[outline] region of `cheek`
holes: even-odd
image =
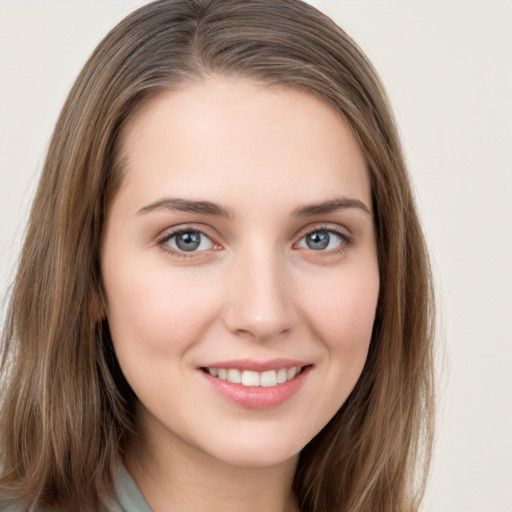
[[[358,381],[366,361],[372,333],[379,291],[379,276],[376,264],[366,266],[359,271],[342,269],[335,275],[323,282],[323,286],[316,288],[316,293],[310,295],[309,309],[303,313],[308,315],[310,328],[314,329],[314,336],[322,345],[327,363],[322,371],[325,382],[325,393],[318,404],[319,408],[328,412],[327,419],[331,417],[345,401]]]
[[[311,319],[310,323],[315,330],[318,337],[331,353],[343,352],[347,354],[361,354],[365,356],[371,337],[379,291],[379,278],[377,269],[372,269],[357,273],[348,273],[338,276],[333,276],[324,282],[323,286],[317,287],[316,292],[307,298],[307,315]]]
[[[318,366],[316,374],[321,382],[319,386],[322,391],[311,398],[312,405],[308,410],[304,420],[309,426],[308,432],[316,434],[323,428],[342,406],[354,388],[360,376],[366,361],[372,333],[379,290],[379,277],[376,264],[367,266],[359,272],[343,268],[322,279],[316,279],[317,286],[308,288],[310,292],[302,296],[302,314],[317,344],[321,345],[324,356]]]
[[[146,265],[132,264],[128,268],[119,267],[109,272],[105,285],[108,302],[108,320],[114,342],[118,351],[124,346],[135,352],[144,352],[158,357],[182,352],[199,338],[210,321],[217,303],[215,288],[205,287],[198,294],[194,279],[186,279],[178,273],[164,272],[161,268],[157,271]]]

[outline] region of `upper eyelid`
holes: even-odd
[[[314,223],[306,226],[297,231],[294,237],[300,239],[308,234],[317,231],[330,231],[340,235],[340,236],[350,238],[352,235],[349,229],[340,225],[332,223],[324,223],[320,222],[318,223]]]
[[[168,228],[164,230],[156,237],[156,241],[159,242],[167,240],[173,237],[182,233],[191,232],[197,232],[205,236],[210,239],[214,242],[217,243],[215,239],[216,238],[214,234],[210,233],[211,230],[205,227],[200,227],[192,225],[181,225],[174,227]]]

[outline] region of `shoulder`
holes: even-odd
[[[8,497],[0,496],[0,512],[57,512],[57,510],[52,508],[46,507],[32,506],[28,506]]]
[[[0,493],[0,512],[24,512],[28,509],[26,507],[21,505],[11,498]]]
[[[28,505],[17,500],[13,498],[0,493],[0,512],[61,512],[61,509],[57,509],[53,507],[48,506],[36,505]],[[118,509],[112,509],[107,512],[118,512]]]
[[[56,508],[44,506],[27,506],[26,504],[22,504],[18,501],[0,494],[0,512],[61,512],[61,509],[57,510]],[[113,504],[106,509],[100,512],[124,512],[124,509],[120,508],[120,506],[116,504]]]
[[[48,509],[42,510],[44,509],[29,506],[22,504],[16,500],[3,494],[0,494],[0,512],[52,512]]]
[[[100,512],[124,512],[137,510],[137,512],[151,512],[150,508],[131,476],[122,463],[118,468],[116,478],[116,495]],[[8,496],[0,490],[0,512],[61,512],[61,509],[57,510],[55,507],[36,505],[28,505]]]

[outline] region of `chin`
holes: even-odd
[[[223,439],[213,442],[209,449],[203,450],[216,459],[232,466],[245,467],[269,467],[278,465],[286,462],[298,456],[300,452],[305,445],[309,441],[309,437],[292,438],[289,436],[278,435],[270,433],[266,435],[232,436],[225,436]]]
[[[230,454],[218,454],[215,458],[231,466],[252,468],[277,466],[284,463],[288,462],[299,455],[300,451],[287,451],[283,450],[277,453],[273,450],[259,449],[257,445],[253,447],[246,447]]]

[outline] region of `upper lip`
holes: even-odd
[[[272,359],[264,361],[260,361],[249,359],[239,359],[233,360],[217,361],[203,365],[201,365],[201,368],[212,368],[233,369],[254,371],[261,372],[271,370],[275,370],[283,368],[302,367],[310,365],[310,363],[300,360],[296,360],[281,358]]]

